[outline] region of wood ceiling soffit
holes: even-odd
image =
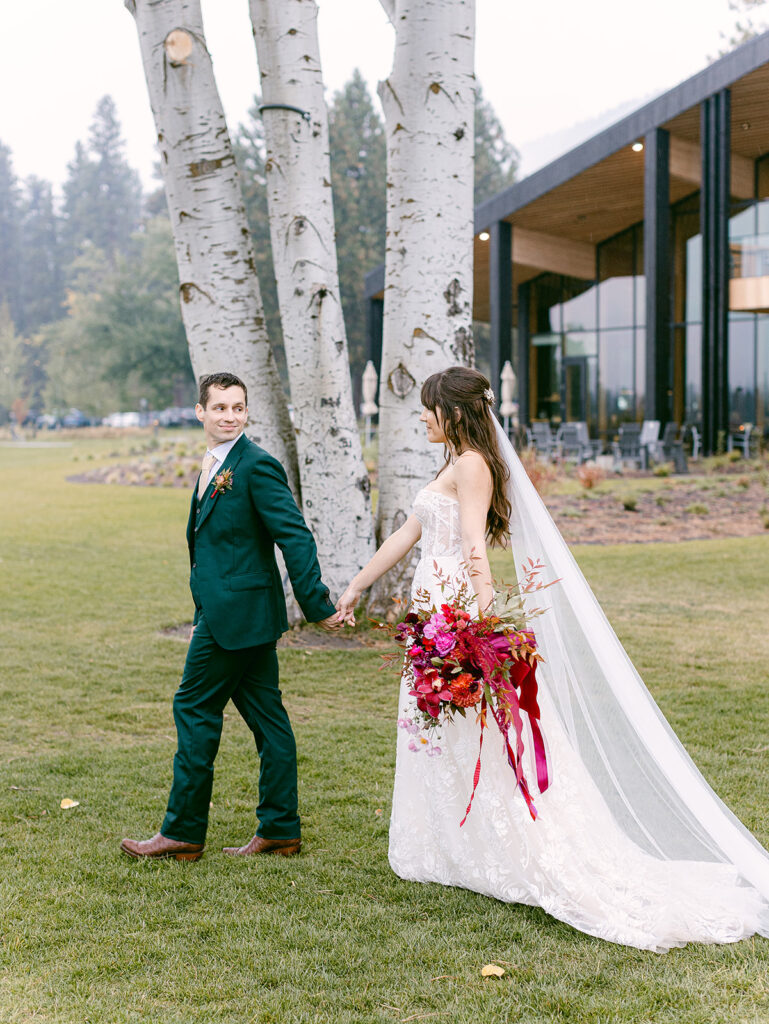
[[[537,267],[543,270],[589,280],[596,278],[596,248],[592,244],[567,238],[534,231],[516,225],[513,229],[513,260],[515,264]]]
[[[702,178],[701,167],[701,153],[699,144],[673,136],[670,137],[670,173],[672,177],[678,178],[700,187]],[[738,198],[751,199],[754,194],[755,169],[753,161],[739,154],[733,152],[731,156],[731,194]]]

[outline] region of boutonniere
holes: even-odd
[[[227,468],[215,476],[214,481],[215,486],[212,492],[212,498],[216,496],[219,493],[232,489],[233,473],[231,469]]]

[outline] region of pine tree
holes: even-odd
[[[735,22],[734,28],[730,34],[720,32],[721,40],[725,44],[720,50],[718,56],[722,56],[768,29],[765,21],[754,22],[752,15],[767,4],[768,0],[729,0],[729,9],[741,16]]]
[[[504,130],[490,102],[484,98],[481,86],[477,84],[476,91],[474,124],[475,140],[474,183],[474,199],[476,206],[514,183],[520,160],[517,150],[505,137]]]
[[[33,333],[43,324],[52,322],[62,315],[64,297],[62,255],[59,222],[54,210],[51,184],[34,176],[27,179],[21,206],[21,281],[20,285],[21,313],[18,329],[27,334]]]
[[[141,208],[141,187],[137,173],[127,164],[124,155],[124,145],[114,102],[108,95],[99,100],[90,130],[88,144],[77,143],[73,160],[68,166],[68,178],[64,185],[66,228],[65,236],[71,254],[75,255],[86,245],[94,246],[102,251],[111,264],[115,265],[117,254],[127,251],[132,233],[139,227]]]
[[[364,275],[384,260],[386,150],[383,126],[361,73],[356,68],[350,81],[333,97],[329,112],[331,166],[337,236],[337,246],[341,295],[345,318],[351,367],[354,380],[358,380],[365,366],[366,334],[364,291]]]
[[[5,304],[12,321],[18,326],[21,306],[20,289],[20,197],[18,183],[12,167],[11,149],[0,142],[0,305]]]
[[[267,203],[265,168],[265,140],[260,110],[261,99],[257,94],[248,112],[247,125],[239,125],[233,144],[233,148],[240,173],[242,192],[254,250],[254,259],[260,284],[268,336],[283,380],[287,382],[287,375],[272,254]]]
[[[116,270],[108,270],[99,250],[89,248],[75,263],[68,298],[68,317],[43,329],[42,333],[50,360],[47,391],[49,403],[60,408],[76,406],[90,413],[102,414],[115,406],[136,409],[143,398],[155,409],[172,403],[174,391],[186,387],[191,395],[194,382],[178,298],[179,282],[171,229],[168,217],[159,217],[147,223],[142,231],[133,236],[129,256],[118,256]],[[83,379],[92,385],[91,390],[82,388]]]
[[[17,333],[7,303],[3,301],[0,305],[0,422],[7,422],[14,402],[24,396],[25,362],[23,340]]]

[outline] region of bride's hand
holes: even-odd
[[[350,584],[341,596],[336,603],[337,617],[340,623],[345,623],[351,626],[355,625],[355,621],[354,611],[360,599],[361,591]]]

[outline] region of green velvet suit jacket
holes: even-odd
[[[193,493],[187,532],[191,569],[190,586],[196,610],[195,623],[202,612],[217,643],[225,649],[234,650],[275,641],[288,627],[283,587],[273,551],[276,544],[281,548],[295,597],[308,621],[320,621],[335,613],[327,587],[322,583],[315,542],[293,498],[283,469],[278,461],[244,435],[232,447],[219,471],[229,468],[232,472],[231,489],[214,494],[213,478],[200,502],[197,497],[197,485]]]

